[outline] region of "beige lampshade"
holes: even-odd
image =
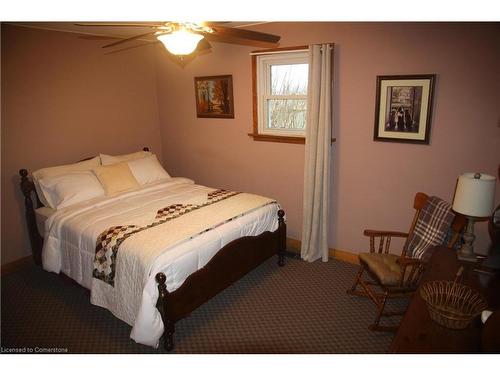
[[[471,173],[465,173],[459,176],[452,208],[456,212],[469,216],[478,217],[486,217],[492,214],[494,207],[495,188],[496,178],[487,174]]]

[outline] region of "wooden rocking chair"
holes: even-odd
[[[384,326],[380,324],[381,316],[403,315],[405,311],[384,312],[384,308],[388,298],[410,297],[418,287],[421,276],[425,266],[425,260],[414,258],[407,256],[409,240],[421,213],[429,198],[426,194],[420,192],[415,195],[414,206],[416,212],[409,233],[389,231],[365,230],[364,235],[370,237],[370,253],[359,253],[360,268],[352,288],[346,292],[349,294],[369,297],[377,307],[377,313],[374,323],[368,327],[372,330],[383,331],[395,331],[398,326]],[[465,218],[457,213],[451,225],[452,234],[449,239],[444,245],[451,248],[458,239],[459,235],[465,224]],[[392,237],[401,237],[406,238],[402,253],[398,255],[389,253]],[[372,280],[364,280],[362,277],[365,272],[370,276]],[[357,290],[358,285],[362,286],[361,290]],[[377,241],[378,246],[376,250]]]

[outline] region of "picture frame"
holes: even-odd
[[[233,92],[232,75],[220,75],[218,76],[214,76],[194,77],[195,91],[196,106],[197,118],[234,118],[234,105]]]
[[[377,76],[376,87],[376,95],[375,116],[374,141],[403,142],[408,143],[429,144],[434,91],[436,74],[421,74],[419,75],[389,75]]]

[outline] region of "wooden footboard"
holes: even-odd
[[[250,237],[243,237],[235,240],[223,247],[203,268],[189,276],[180,288],[171,293],[166,290],[166,275],[160,272],[155,276],[158,283],[159,297],[157,303],[157,307],[161,315],[164,325],[164,331],[163,336],[165,349],[170,352],[174,346],[173,336],[175,329],[175,322],[185,317],[198,307],[238,280],[243,276],[258,266],[273,255],[278,255],[278,266],[284,266],[284,254],[286,246],[286,227],[283,210],[278,210],[278,229],[274,232],[265,232],[258,236]]]

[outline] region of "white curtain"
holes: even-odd
[[[305,157],[303,208],[303,226],[302,231],[301,254],[302,259],[311,262],[321,258],[324,262],[328,261],[328,213],[330,202],[329,196],[330,188],[331,146],[332,130],[332,45],[326,44],[309,46],[309,73]]]

